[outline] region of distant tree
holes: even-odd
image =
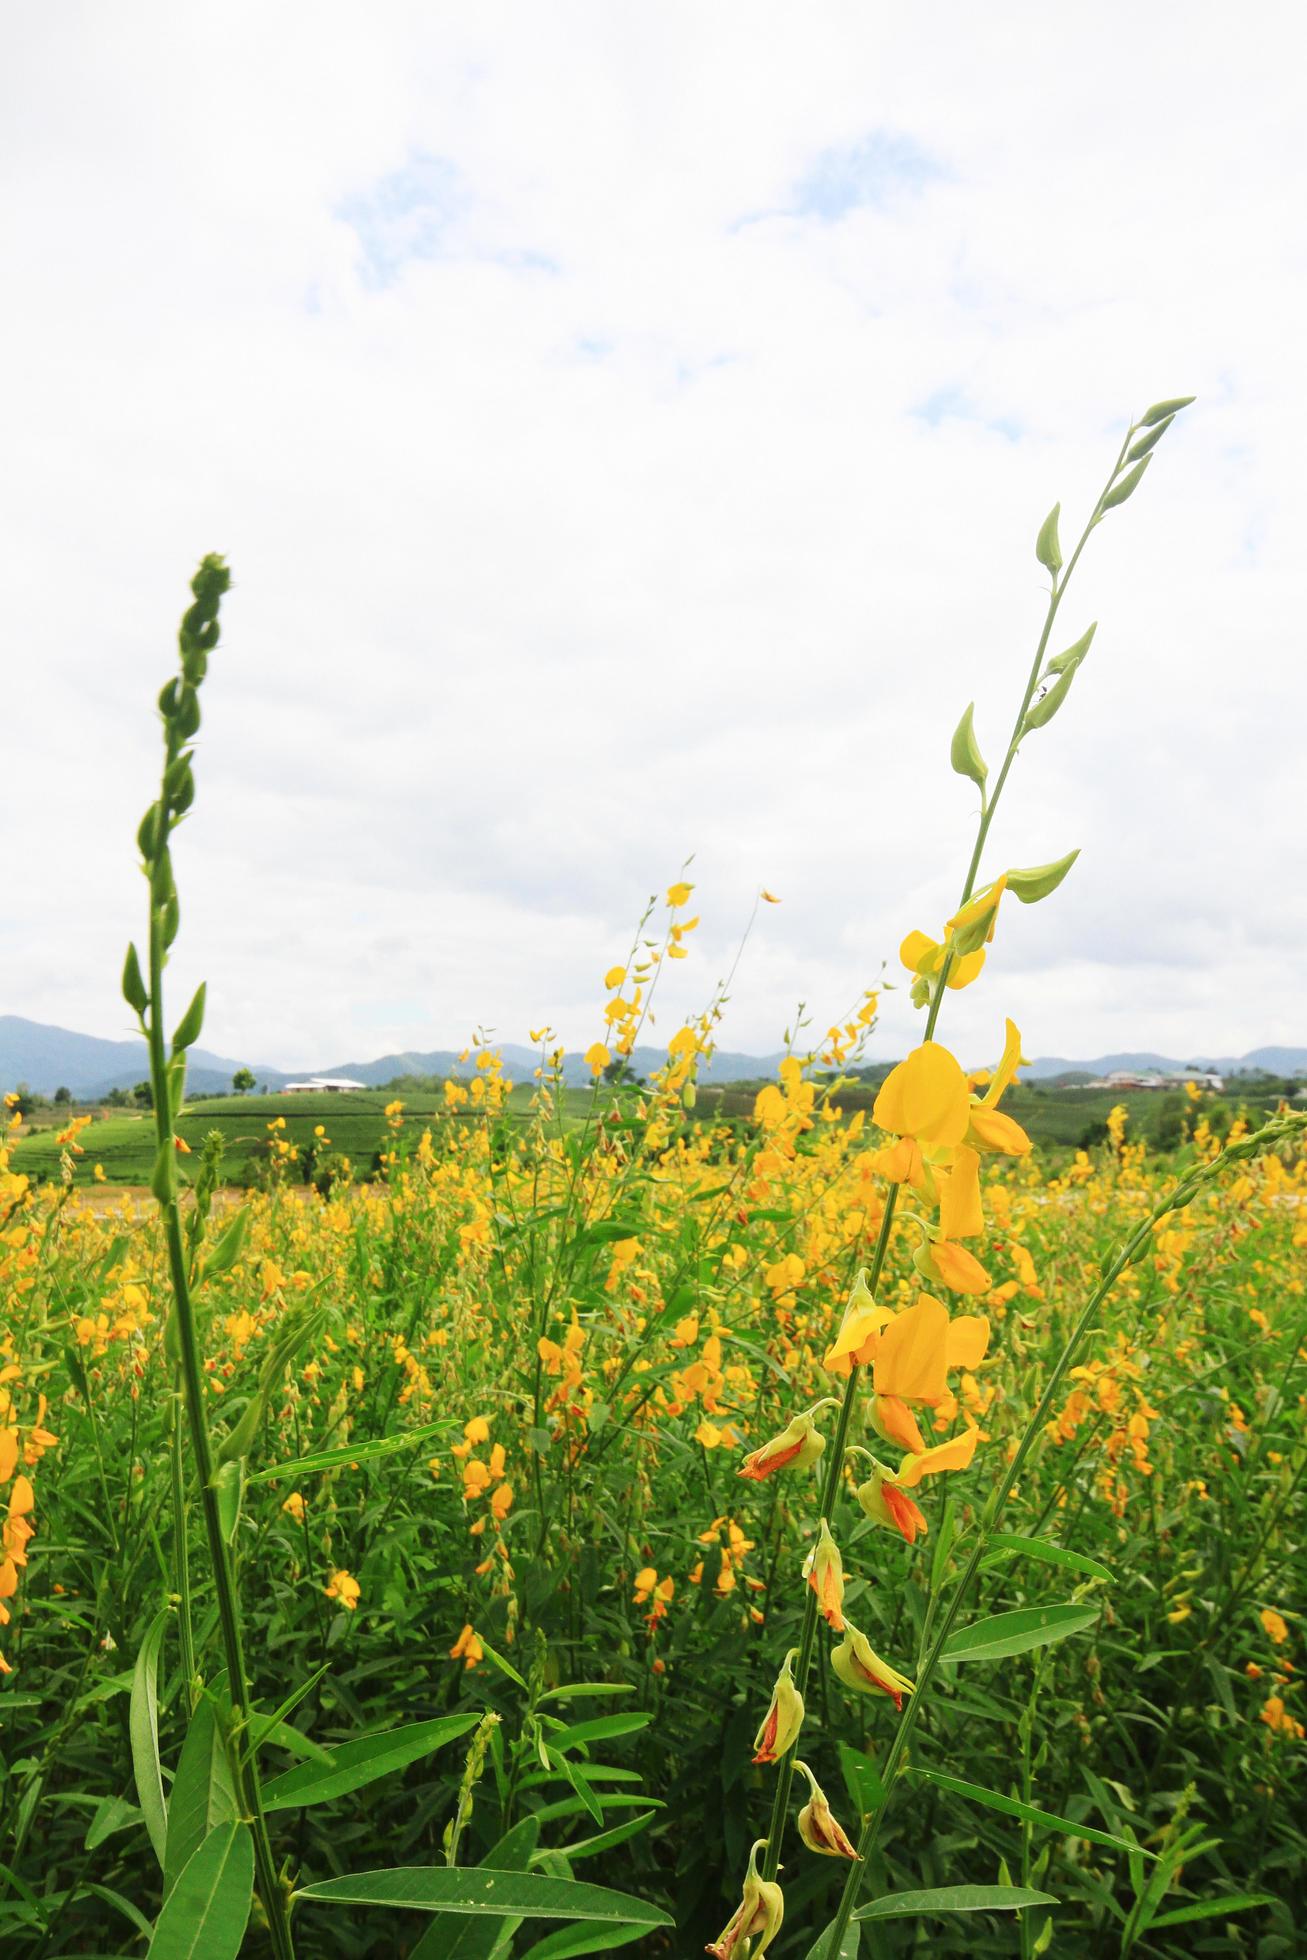
[[[144,1080],[135,1085],[132,1092],[132,1096],[136,1104],[145,1109],[153,1109],[153,1089],[150,1080]]]
[[[72,1095],[69,1088],[62,1085],[56,1088],[53,1100],[56,1105],[65,1105],[71,1103]]]
[[[232,1087],[234,1092],[238,1094],[244,1094],[254,1089],[256,1085],[256,1080],[252,1071],[247,1067],[243,1066],[236,1071],[232,1078]]]
[[[1185,1130],[1186,1098],[1178,1092],[1165,1094],[1156,1110],[1152,1127],[1152,1142],[1158,1149],[1174,1150],[1183,1141]]]
[[[121,1087],[115,1087],[108,1092],[104,1099],[106,1106],[117,1108],[127,1107],[131,1099],[128,1091]]]
[[[602,1071],[602,1079],[611,1086],[624,1085],[634,1087],[644,1087],[643,1078],[637,1075],[626,1057],[618,1056],[611,1059]]]
[[[11,1111],[24,1119],[29,1116],[37,1105],[39,1099],[26,1082],[19,1082],[12,1093],[13,1099],[10,1105]]]

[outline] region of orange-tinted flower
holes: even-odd
[[[804,1701],[792,1678],[792,1665],[797,1650],[791,1650],[786,1656],[775,1683],[771,1702],[755,1739],[754,1763],[774,1762],[794,1745],[804,1720]]]
[[[780,1886],[773,1881],[764,1881],[756,1871],[757,1852],[765,1847],[766,1840],[759,1840],[752,1847],[741,1902],[718,1940],[707,1947],[705,1951],[717,1960],[735,1960],[742,1941],[748,1941],[750,1960],[761,1960],[779,1932],[783,1920],[784,1904]]]
[[[842,1611],[844,1580],[841,1555],[825,1519],[821,1518],[818,1542],[805,1565],[806,1577],[817,1598],[819,1612],[835,1632],[843,1632],[845,1624]]]
[[[837,1674],[846,1686],[864,1692],[882,1693],[892,1697],[897,1710],[901,1710],[904,1696],[912,1692],[915,1684],[880,1659],[861,1632],[849,1624],[842,1642],[831,1650],[831,1660]]]
[[[323,1589],[326,1596],[337,1600],[341,1607],[351,1612],[356,1609],[361,1593],[359,1582],[346,1570],[338,1569],[331,1572],[328,1583]]]
[[[450,1658],[463,1658],[466,1669],[473,1669],[484,1659],[484,1648],[470,1623],[465,1625],[450,1652]]]
[[[793,1418],[785,1429],[767,1443],[747,1455],[741,1464],[737,1474],[747,1479],[760,1481],[782,1468],[791,1467],[801,1470],[809,1468],[818,1460],[825,1448],[825,1438],[815,1427],[812,1410]],[[825,1403],[817,1403],[814,1408],[821,1408]]]
[[[832,1813],[828,1800],[807,1765],[800,1759],[796,1759],[795,1767],[803,1772],[809,1787],[809,1800],[800,1811],[797,1822],[800,1838],[807,1847],[818,1854],[856,1860],[858,1855],[855,1847]]]

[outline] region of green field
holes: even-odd
[[[187,1103],[179,1122],[180,1135],[196,1151],[209,1131],[220,1130],[225,1143],[224,1181],[240,1187],[257,1181],[271,1120],[285,1118],[284,1137],[310,1156],[316,1146],[349,1157],[355,1180],[370,1177],[388,1131],[383,1110],[396,1094],[390,1089],[343,1093],[206,1097]],[[1130,1115],[1129,1135],[1161,1148],[1173,1145],[1176,1120],[1190,1108],[1182,1093],[1015,1084],[1004,1103],[1042,1151],[1057,1155],[1103,1141],[1108,1111],[1123,1102]],[[154,1152],[153,1116],[147,1109],[98,1111],[81,1138],[84,1166],[99,1164],[108,1183],[148,1183]],[[15,1151],[14,1166],[35,1179],[58,1177],[62,1147],[56,1139],[67,1120],[42,1109]],[[700,1089],[695,1114],[700,1121],[727,1121],[750,1126],[758,1084],[739,1083]],[[1277,1097],[1250,1094],[1246,1101],[1205,1097],[1200,1107],[1208,1113],[1245,1109],[1254,1122],[1276,1106]],[[403,1097],[406,1118],[418,1121],[450,1118],[442,1096],[422,1090]],[[838,1102],[847,1115],[870,1111],[877,1091],[874,1083],[854,1082],[840,1092]],[[570,1125],[582,1122],[591,1103],[591,1090],[576,1088],[563,1091],[563,1120]],[[533,1086],[522,1082],[512,1090],[506,1107],[520,1121],[528,1115]],[[479,1121],[475,1115],[462,1111],[454,1121]],[[327,1134],[324,1140],[314,1138],[320,1124]]]

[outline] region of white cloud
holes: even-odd
[[[1125,414],[1172,390],[1202,397],[1163,445],[1140,496],[1096,534],[1066,605],[1066,639],[1102,622],[1065,714],[1025,746],[993,838],[993,869],[1084,848],[1073,878],[1050,905],[1006,915],[986,985],[949,1004],[960,1047],[986,1053],[1005,1010],[1028,1028],[1028,1053],[1306,1041],[1298,974],[1304,919],[1301,392],[1293,384],[1302,286],[1292,239],[1304,178],[1287,7],[1231,23],[1226,9],[1100,9],[1092,25],[1027,4],[906,14],[862,6],[328,8],[231,6],[221,20],[150,4],[110,16],[88,4],[32,19],[4,78],[1,243],[10,293],[3,629],[10,656],[8,925],[0,933],[5,1008],[114,1035],[116,968],[141,908],[130,843],[155,765],[150,713],[195,558],[224,548],[238,579],[207,695],[197,811],[178,849],[185,922],[178,977],[209,976],[208,1046],[297,1067],[458,1040],[480,1018],[512,1038],[540,1019],[587,1040],[601,976],[645,902],[694,851],[704,944],[669,976],[669,1016],[707,994],[764,880],[787,899],[761,915],[731,1003],[731,1045],[769,1048],[800,997],[823,1024],[874,978],[908,926],[939,923],[968,855],[972,791],[947,773],[949,731],[970,697],[988,754],[1002,748],[1043,610],[1032,535],[1055,496],[1071,521],[1095,496]],[[914,1025],[898,995],[879,1046],[902,1047]]]

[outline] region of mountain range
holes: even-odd
[[[78,1100],[94,1100],[117,1088],[130,1088],[148,1073],[147,1049],[139,1040],[110,1041],[11,1015],[0,1016],[0,1090],[24,1084],[47,1097],[65,1085]],[[1191,1054],[1179,1059],[1148,1051],[1107,1054],[1080,1061],[1062,1057],[1037,1057],[1023,1073],[1026,1080],[1045,1080],[1072,1073],[1101,1076],[1116,1070],[1178,1072],[1187,1068],[1210,1069],[1227,1076],[1242,1071],[1263,1071],[1278,1075],[1307,1074],[1307,1047],[1264,1046],[1239,1057]],[[380,1086],[402,1075],[463,1076],[473,1073],[474,1061],[460,1061],[458,1050],[393,1052],[368,1062],[348,1062],[310,1070],[289,1071],[268,1065],[248,1064],[259,1087],[274,1091],[311,1075],[350,1078],[370,1086]],[[761,1055],[718,1049],[702,1069],[701,1080],[720,1083],[774,1077],[782,1052]],[[187,1085],[193,1094],[228,1091],[240,1061],[199,1048],[191,1049]],[[515,1080],[528,1079],[539,1060],[538,1051],[515,1043],[500,1044],[507,1071]],[[636,1073],[646,1076],[665,1061],[664,1050],[637,1046],[631,1059]],[[563,1067],[567,1082],[588,1083],[591,1073],[580,1054],[569,1054]]]

